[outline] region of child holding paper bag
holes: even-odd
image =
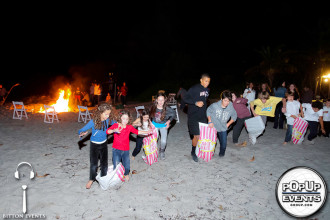
[[[302,106],[299,101],[295,100],[294,99],[294,93],[290,91],[286,94],[287,99],[285,117],[286,115],[287,121],[287,130],[285,138],[283,145],[285,145],[292,140],[292,131],[295,119],[300,116],[299,109],[302,113]]]
[[[232,123],[236,121],[237,115],[236,111],[235,110],[231,101],[232,99],[232,95],[230,91],[226,90],[221,93],[220,98],[221,96],[221,100],[215,103],[214,103],[207,108],[207,115],[209,127],[213,128],[214,127],[216,128],[218,133],[217,133],[220,143],[220,149],[219,156],[222,157],[225,155],[226,148],[227,144],[227,132],[228,128]]]

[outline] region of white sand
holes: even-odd
[[[278,179],[287,169],[297,166],[308,166],[316,170],[330,183],[330,140],[323,137],[317,137],[314,145],[292,145],[282,146],[286,130],[274,130],[269,121],[264,135],[258,139],[256,146],[237,147],[232,144],[232,132],[229,133],[227,150],[225,158],[219,158],[219,144],[217,144],[216,154],[209,163],[200,160],[197,164],[190,157],[191,145],[187,127],[186,115],[180,111],[180,122],[170,130],[166,152],[166,160],[148,166],[142,159],[142,151],[131,164],[131,171],[135,169],[138,173],[131,176],[130,182],[123,184],[121,188],[103,191],[95,181],[90,190],[84,189],[89,177],[89,140],[86,147],[79,150],[77,132],[84,124],[77,122],[78,113],[60,113],[60,123],[49,124],[43,123],[43,114],[29,114],[29,120],[12,120],[12,111],[2,109],[0,117],[0,179],[1,183],[0,194],[0,214],[18,214],[22,213],[22,192],[21,185],[28,184],[28,213],[45,214],[48,219],[292,219],[280,207],[277,203],[275,195],[275,187]],[[39,176],[49,174],[45,177],[37,177],[33,180],[28,180],[29,170],[26,166],[20,168],[21,180],[15,180],[14,175],[17,164],[23,161],[30,162]],[[313,217],[319,219],[330,219],[329,198],[324,207]],[[112,144],[109,144],[109,164],[112,163]],[[240,141],[247,140],[247,133],[243,129]],[[135,142],[130,141],[131,151],[135,148]],[[254,155],[255,161],[249,161]]]

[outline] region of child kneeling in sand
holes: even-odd
[[[112,148],[112,153],[113,169],[115,169],[117,165],[118,165],[121,161],[125,169],[125,173],[124,173],[126,181],[130,180],[129,179],[130,166],[129,149],[129,137],[131,132],[138,135],[151,133],[151,130],[145,131],[139,131],[132,126],[132,119],[130,114],[129,111],[125,110],[121,110],[118,117],[118,123],[113,124],[106,132],[108,134],[114,134],[114,138]]]
[[[304,111],[303,112],[303,118],[308,122],[308,126],[310,130],[310,132],[307,138],[307,141],[304,141],[305,143],[310,144],[314,144],[314,143],[313,139],[317,136],[319,123],[321,127],[321,131],[323,134],[327,134],[324,128],[323,117],[323,104],[319,101],[314,101],[316,102],[312,102],[312,104],[308,103],[303,103],[302,106]]]
[[[97,108],[93,115],[93,119],[88,122],[83,128],[78,131],[79,137],[81,137],[87,134],[89,129],[92,129],[92,134],[90,140],[90,175],[89,180],[86,186],[86,189],[90,189],[91,186],[96,179],[98,164],[98,160],[100,160],[100,164],[101,176],[107,175],[108,167],[108,159],[107,136],[106,131],[112,121],[113,124],[113,120],[110,121],[111,106],[107,103],[101,103]]]

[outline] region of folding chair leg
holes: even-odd
[[[176,108],[177,122],[178,124],[180,122],[179,119],[178,109]]]
[[[26,111],[27,110],[24,110],[25,116],[28,120],[28,117]]]

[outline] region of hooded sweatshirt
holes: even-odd
[[[226,108],[222,108],[221,103],[222,105],[222,100],[218,101],[219,102],[214,103],[207,108],[207,117],[210,116],[215,128],[219,132],[227,131],[227,123],[229,119],[236,121],[237,117],[237,114],[233,106],[232,102],[230,102],[228,106]]]

